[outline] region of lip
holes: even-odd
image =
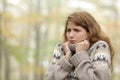
[[[70,40],[68,41],[72,44],[75,43],[75,40]]]

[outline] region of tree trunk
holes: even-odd
[[[2,17],[0,13],[0,80],[1,80],[1,75],[2,75],[1,71],[2,73],[1,69],[2,70],[1,68],[2,64],[1,66],[2,62],[2,31],[1,33],[2,29],[1,31],[2,25]]]
[[[6,51],[5,53],[5,58],[6,62],[5,67],[5,80],[10,80],[10,73],[9,75],[10,71],[10,58],[8,53]]]
[[[35,24],[34,29],[35,27],[36,37],[35,39],[36,43],[35,41],[36,45],[35,58],[35,73],[34,77],[35,79],[33,80],[43,80],[41,79],[42,75],[41,77],[39,70],[40,68],[39,64],[40,64],[39,58],[40,52],[40,22],[39,22]],[[39,14],[40,8],[40,0],[37,0],[37,2],[35,8],[35,13]]]
[[[6,47],[3,45],[2,44],[4,52],[5,65],[5,69],[4,72],[5,70],[4,79],[6,80],[10,80],[10,59],[9,54]],[[3,0],[3,13],[6,13],[7,11],[7,4],[6,0]],[[3,27],[5,27],[7,24],[6,20],[7,22],[7,20],[3,18],[2,19],[3,23]],[[6,43],[6,38],[3,37],[4,41],[3,39],[4,43]]]
[[[34,76],[35,80],[40,80],[39,77],[39,75],[40,77],[39,72],[37,72],[39,68],[39,54],[40,44],[39,46],[40,41],[40,37],[39,33],[40,35],[40,30],[38,25],[36,23],[35,27],[36,37],[35,41],[36,39],[36,45],[35,58],[35,75]]]

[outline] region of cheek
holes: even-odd
[[[68,37],[68,33],[66,33],[66,39]]]
[[[88,33],[81,33],[77,35],[78,40],[82,41],[83,40],[84,40],[88,37],[87,34]]]

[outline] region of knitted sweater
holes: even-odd
[[[88,51],[80,51],[74,54],[70,59],[70,61],[67,61],[62,51],[60,44],[57,44],[57,45],[54,50],[53,55],[52,62],[49,67],[46,77],[47,77],[47,80],[110,80],[111,75],[110,64],[111,63],[110,56],[110,52],[108,44],[104,41],[98,41],[92,45],[89,49]]]

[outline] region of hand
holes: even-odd
[[[70,60],[68,59],[70,59],[72,55],[71,56],[71,52],[68,45],[69,45],[69,42],[65,42],[63,45],[63,47],[65,52],[65,56],[68,61]]]
[[[90,44],[88,40],[83,40],[85,41],[82,41],[76,44],[76,52],[83,51],[87,51],[89,48]]]

